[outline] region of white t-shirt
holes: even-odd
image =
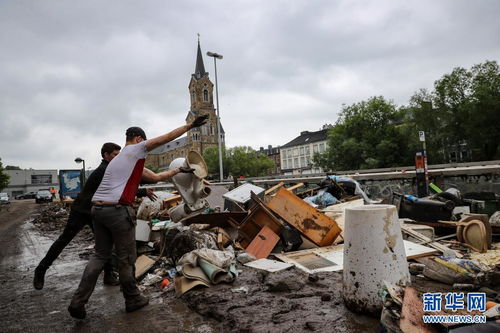
[[[130,205],[135,199],[136,193],[142,176],[146,155],[147,157],[146,140],[136,144],[125,146],[117,156],[109,163],[102,180],[97,190],[92,198],[92,201],[97,201],[114,202],[126,205]]]

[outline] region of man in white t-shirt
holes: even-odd
[[[175,139],[191,129],[206,124],[209,115],[203,115],[198,117],[192,122],[161,136],[148,140],[144,131],[138,127],[132,127],[126,130],[126,144],[119,155],[114,158],[108,166],[101,182],[92,199],[93,206],[91,212],[94,227],[95,239],[95,253],[88,262],[79,285],[68,308],[70,315],[81,320],[86,317],[85,305],[93,292],[99,275],[103,269],[105,263],[110,258],[113,245],[119,262],[119,277],[122,291],[125,299],[126,311],[131,312],[139,309],[148,304],[149,300],[140,294],[134,275],[134,266],[136,258],[135,229],[136,220],[134,211],[131,205],[134,200],[141,178],[156,181],[165,181],[180,172],[193,172],[193,169],[183,167],[154,174],[144,168],[145,159],[148,152],[162,145]]]

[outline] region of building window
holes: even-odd
[[[325,151],[325,147],[324,143],[320,143],[319,146],[319,152],[322,153]]]
[[[302,156],[301,158],[300,156],[300,166],[302,167],[306,167],[305,159],[306,158]]]
[[[214,135],[214,127],[211,123],[210,126],[210,135],[214,136],[212,135]]]
[[[300,147],[300,155],[304,155],[304,147]]]
[[[298,148],[294,148],[293,151],[293,156],[298,156]]]
[[[311,147],[307,146],[305,148],[305,155],[310,155],[310,148]]]
[[[318,145],[313,145],[313,153],[317,153],[318,151]]]
[[[51,184],[52,182],[52,175],[31,175],[31,184]]]
[[[285,159],[283,162],[283,166],[286,170],[287,166],[287,162]]]
[[[299,161],[297,157],[293,159],[294,163],[294,168],[299,168]]]
[[[208,94],[208,90],[205,89],[203,92],[203,98],[204,102],[208,102],[209,100]]]
[[[191,102],[194,103],[195,103],[195,93],[194,89],[191,93]]]

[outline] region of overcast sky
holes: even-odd
[[[150,138],[165,133],[183,124],[189,108],[188,84],[195,67],[197,38],[200,32],[202,52],[213,51],[225,56],[218,64],[220,110],[228,147],[247,145],[257,149],[261,146],[285,144],[305,130],[316,131],[325,123],[334,123],[343,104],[352,104],[376,95],[382,95],[399,105],[406,104],[410,96],[420,88],[432,89],[434,81],[458,66],[466,68],[486,60],[500,60],[500,1],[379,1],[252,0],[170,1],[90,1],[43,1],[1,0],[0,6],[0,157],[4,165],[17,165],[23,168],[73,169],[80,167],[72,161],[77,157],[85,158],[88,168],[95,168],[100,160],[99,150],[103,142],[112,141],[123,145],[125,128],[140,125]],[[213,59],[205,56],[205,67],[214,83]]]

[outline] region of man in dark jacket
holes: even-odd
[[[63,232],[50,248],[46,255],[35,269],[34,282],[34,288],[39,290],[43,288],[45,274],[47,270],[63,250],[85,225],[89,225],[93,231],[91,212],[92,205],[91,200],[99,185],[104,175],[106,169],[109,163],[120,151],[121,147],[114,143],[108,142],[102,146],[101,151],[102,161],[98,168],[94,170],[87,180],[82,191],[75,200],[72,205],[68,220]],[[104,271],[104,283],[110,285],[118,285],[119,282],[114,272],[110,260],[106,265]]]

